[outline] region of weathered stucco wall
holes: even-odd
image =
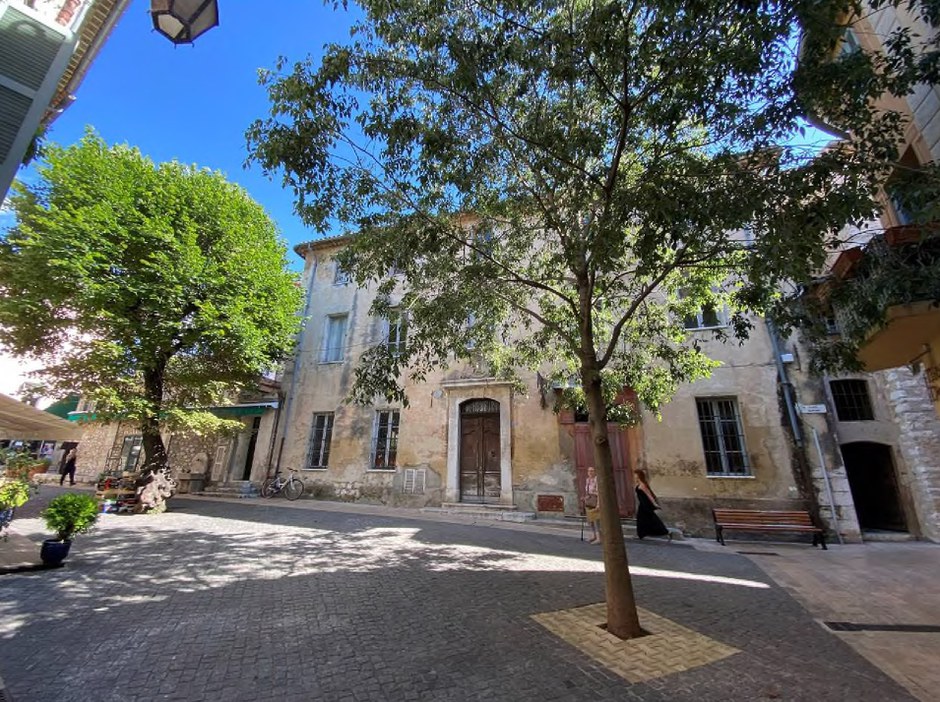
[[[332,256],[342,243],[319,245],[308,251],[304,275],[309,284],[309,320],[300,340],[299,352],[284,385],[292,390],[285,425],[282,466],[304,467],[315,413],[332,412],[334,419],[328,468],[302,471],[316,494],[397,504],[436,504],[460,499],[456,475],[459,403],[475,397],[499,401],[508,445],[508,481],[503,480],[501,500],[528,511],[537,511],[540,496],[560,497],[565,513],[578,511],[572,434],[561,426],[553,410],[554,394],[539,385],[535,374],[524,376],[524,389],[513,389],[481,379],[479,371],[461,364],[429,375],[422,383],[406,387],[411,406],[401,411],[397,469],[391,472],[370,470],[373,427],[376,410],[393,409],[380,403],[372,407],[351,406],[343,402],[351,386],[358,357],[368,346],[381,342],[386,331],[383,322],[368,315],[375,292],[336,282],[336,268]],[[650,469],[654,483],[676,525],[699,532],[711,526],[709,507],[719,504],[764,507],[800,504],[791,466],[792,447],[782,424],[773,354],[765,328],[757,323],[751,340],[742,346],[718,343],[702,332],[702,340],[723,364],[710,379],[682,388],[675,399],[664,408],[662,422],[649,415],[644,416],[638,462]],[[707,477],[695,401],[695,397],[734,397],[740,409],[752,474],[746,477]],[[348,314],[343,361],[336,363],[321,362],[327,316]],[[407,469],[424,469],[428,481],[423,495],[402,495],[402,472]]]
[[[712,526],[710,509],[715,506],[735,506],[743,508],[802,508],[792,468],[792,444],[786,432],[777,391],[777,371],[766,328],[758,319],[748,341],[741,345],[708,340],[706,333],[701,333],[706,352],[723,364],[708,378],[681,387],[672,401],[663,407],[661,421],[648,413],[644,414],[644,459],[654,489],[664,505],[664,519],[692,533],[708,533]],[[707,472],[696,404],[696,398],[735,398],[738,404],[750,466],[750,475],[743,477],[710,476]]]

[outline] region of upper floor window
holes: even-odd
[[[343,286],[349,284],[351,281],[351,276],[349,272],[341,266],[340,261],[335,261],[335,268],[333,284],[337,286]]]
[[[830,387],[837,415],[839,421],[862,421],[875,420],[867,385],[867,381],[859,379],[830,380]]]
[[[852,55],[862,50],[857,36],[853,29],[847,27],[843,33],[842,42],[839,50],[842,55]]]
[[[395,309],[390,311],[389,316],[385,322],[386,328],[386,343],[389,350],[393,355],[397,356],[404,353],[407,336],[407,314],[401,310]]]
[[[693,330],[719,328],[727,325],[727,315],[724,309],[719,310],[710,305],[705,305],[694,313],[685,316],[683,324],[685,329]],[[679,295],[680,299],[684,298],[688,294],[684,290],[680,290]]]
[[[395,410],[377,411],[373,435],[372,470],[394,470],[397,464],[397,448],[399,428],[399,411]]]
[[[326,363],[333,363],[342,361],[344,356],[345,341],[348,316],[344,314],[342,315],[335,315],[327,317],[324,334],[323,344],[321,352],[321,362]]]
[[[736,398],[697,398],[696,403],[705,457],[707,474],[719,476],[743,476],[750,475],[750,469],[741,420]]]

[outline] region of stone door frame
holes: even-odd
[[[447,466],[444,490],[444,502],[455,503],[460,502],[460,406],[464,401],[474,399],[488,399],[498,402],[500,406],[499,422],[500,434],[500,505],[513,505],[511,456],[512,398],[512,387],[510,383],[491,379],[467,379],[442,382],[442,387],[448,398],[447,417]]]

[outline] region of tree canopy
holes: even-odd
[[[142,424],[148,464],[165,462],[161,448],[146,441],[160,426],[205,426],[206,416],[197,408],[223,401],[228,394],[252,383],[291,352],[301,296],[294,274],[287,270],[286,251],[269,216],[242,189],[215,172],[175,162],[156,164],[128,145],[110,146],[92,132],[70,147],[47,145],[36,183],[16,183],[12,200],[17,222],[0,238],[0,342],[11,353],[44,361],[44,378],[53,394],[78,393],[95,400],[98,419],[122,418]]]
[[[341,259],[360,283],[378,284],[377,315],[396,305],[411,315],[405,352],[380,346],[363,354],[352,395],[365,403],[378,394],[406,402],[403,385],[456,358],[480,357],[493,375],[511,375],[517,368],[535,368],[565,379],[577,375],[591,418],[604,527],[608,596],[627,587],[618,573],[626,570],[615,507],[603,400],[627,385],[655,412],[680,383],[706,376],[715,364],[704,351],[707,335],[686,327],[714,326],[717,337],[746,337],[755,317],[775,301],[783,283],[805,280],[820,266],[845,223],[868,219],[896,135],[897,119],[868,109],[861,66],[830,65],[840,41],[839,20],[853,3],[807,0],[793,2],[557,0],[536,4],[514,0],[466,1],[364,0],[365,19],[354,29],[350,42],[265,75],[273,112],[248,131],[254,157],[295,191],[300,216],[325,232],[337,226],[352,235]],[[834,87],[850,110],[858,138],[822,149],[800,142],[807,106],[830,106]],[[638,631],[608,599],[608,626],[622,636]],[[798,63],[799,27],[813,27],[809,61]],[[728,325],[685,324],[686,319],[725,314]]]

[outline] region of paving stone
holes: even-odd
[[[13,699],[46,702],[117,700],[259,700],[553,700],[762,700],[906,700],[908,693],[827,630],[750,560],[730,552],[704,552],[681,545],[629,543],[637,600],[649,613],[739,652],[711,663],[694,650],[680,655],[674,646],[663,645],[657,655],[665,665],[697,667],[634,683],[532,621],[534,615],[570,610],[603,601],[600,552],[573,538],[523,529],[508,529],[303,505],[175,500],[173,511],[157,516],[105,515],[97,532],[75,541],[67,566],[56,571],[0,577],[0,672]],[[23,519],[15,526],[28,537],[41,537],[39,520]]]

